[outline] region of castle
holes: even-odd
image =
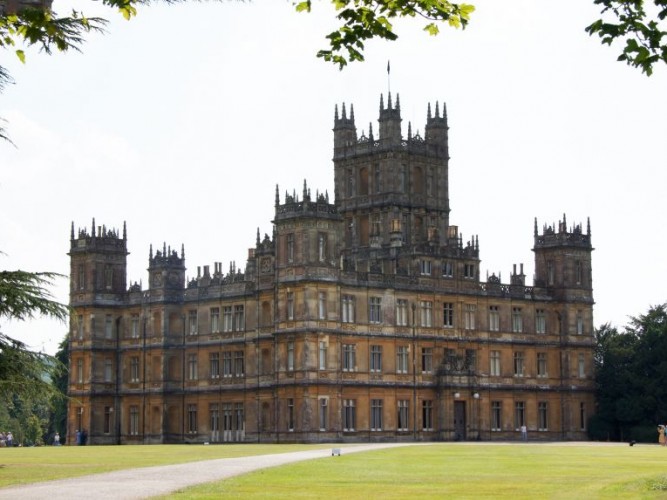
[[[385,104],[381,97],[378,134],[357,135],[353,108],[336,107],[334,122],[334,200],[325,193],[312,194],[305,182],[301,193],[281,196],[276,186],[273,234],[257,238],[243,271],[232,266],[225,272],[221,263],[197,269],[197,277],[187,282],[184,249],[149,249],[148,288],[126,282],[127,232],[94,225],[89,229],[71,230],[71,305],[68,439],[72,443],[76,430],[86,429],[91,444],[215,442],[299,442],[417,440],[517,440],[524,425],[531,439],[556,440],[586,439],[587,418],[594,412],[592,285],[590,224],[568,226],[565,217],[555,226],[534,227],[535,276],[533,286],[527,285],[522,265],[514,267],[507,284],[494,274],[481,279],[478,238],[463,241],[457,226],[450,224],[448,130],[447,109],[429,105],[423,138],[408,126],[407,139],[402,136],[399,96]]]

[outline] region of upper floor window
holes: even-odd
[[[429,327],[429,328],[433,326],[432,321],[432,309],[433,303],[430,301],[420,301],[420,323],[422,327]]]
[[[523,377],[525,374],[525,362],[524,353],[520,351],[516,351],[518,352],[514,352],[514,375],[518,377]]]
[[[547,284],[550,285],[554,285],[555,281],[555,272],[554,263],[552,260],[548,260],[547,263]]]
[[[429,347],[423,347],[422,350],[422,373],[432,373],[433,369],[433,349]]]
[[[288,371],[292,371],[294,370],[295,362],[295,345],[294,341],[288,341],[287,346],[287,369]]]
[[[196,335],[197,333],[197,311],[195,310],[191,310],[190,312],[189,310],[188,323],[188,329],[189,335]]]
[[[382,346],[378,345],[371,345],[370,356],[370,371],[373,372],[378,372],[378,373],[382,371]]]
[[[500,330],[500,319],[499,310],[498,306],[489,306],[489,330],[492,331],[496,331],[496,332]]]
[[[287,316],[286,320],[293,320],[294,318],[294,292],[287,292],[287,301],[286,299],[287,307],[286,312]]]
[[[198,361],[197,354],[188,354],[188,380],[197,380],[198,376]]]
[[[371,323],[378,324],[382,322],[381,297],[371,297],[369,300],[369,322]]]
[[[547,352],[537,352],[537,377],[547,377]]]
[[[535,324],[535,330],[537,334],[542,334],[546,333],[546,315],[544,309],[536,309]]]
[[[130,382],[137,382],[140,380],[139,375],[139,357],[135,356],[130,357]]]
[[[523,330],[523,324],[522,309],[519,307],[512,307],[512,331],[516,333],[521,333]]]
[[[104,334],[105,339],[112,339],[113,337],[113,320],[112,315],[106,315],[105,319]]]
[[[468,263],[464,264],[464,278],[469,279],[474,279],[475,277],[475,266],[476,265]]]
[[[396,326],[408,326],[408,303],[406,299],[398,299],[396,309]]]
[[[582,314],[581,311],[577,311],[576,320],[576,330],[578,335],[583,335],[584,333],[584,319]]]
[[[219,308],[215,307],[217,308],[211,308],[210,311],[210,316],[211,332],[214,333],[218,332],[220,324],[219,325],[220,312]]]
[[[374,189],[375,193],[380,193],[381,191],[381,173],[380,166],[376,164],[374,167],[373,174],[373,179]]]
[[[421,260],[420,263],[420,269],[421,275],[426,275],[430,276],[432,271],[432,262],[429,260]]]
[[[138,314],[133,314],[131,318],[130,330],[130,336],[135,339],[140,337],[139,316]]]
[[[473,304],[465,304],[464,309],[464,326],[466,330],[475,330],[475,322],[476,306]]]
[[[321,232],[318,236],[318,258],[319,262],[325,262],[327,257],[327,235]]]
[[[76,328],[76,335],[78,340],[83,340],[84,336],[84,319],[83,315],[77,315]]]
[[[223,325],[222,332],[229,332],[233,330],[233,314],[231,306],[223,306]]]
[[[443,261],[442,264],[442,276],[445,277],[449,278],[453,277],[454,271],[454,267],[452,262],[450,261]]]
[[[577,285],[581,285],[583,281],[583,274],[582,263],[580,260],[576,260],[578,261],[575,261],[575,281]]]
[[[320,341],[319,344],[319,369],[324,371],[327,367],[327,342],[325,341]]]
[[[245,329],[244,310],[244,305],[235,305],[234,308],[234,329],[237,331],[241,331]]]
[[[396,373],[408,373],[408,346],[398,346],[397,350]]]
[[[343,371],[356,371],[356,345],[352,344],[343,344],[342,349],[342,365]]]
[[[490,376],[500,376],[501,372],[501,362],[500,351],[496,350],[492,350],[490,353]]]
[[[583,353],[579,353],[578,356],[578,368],[577,372],[578,378],[585,378],[586,374],[585,367],[585,356]]]
[[[450,302],[445,302],[443,305],[443,326],[446,328],[452,328],[454,325],[454,304]]]
[[[341,317],[342,322],[347,323],[354,323],[355,313],[354,315],[355,304],[354,297],[350,295],[343,295],[341,308],[342,312]]]
[[[112,289],[113,281],[113,268],[111,265],[107,264],[104,271],[105,287],[108,291]]]
[[[80,290],[84,290],[85,288],[85,268],[83,264],[79,264],[78,267],[77,279],[78,289]]]
[[[326,292],[319,292],[318,295],[318,319],[323,320],[327,319],[326,318],[326,308],[327,296]]]
[[[294,235],[295,234],[291,233],[287,235],[286,240],[286,252],[287,262],[291,264],[294,260]]]

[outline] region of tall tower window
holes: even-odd
[[[585,364],[585,356],[583,353],[579,353],[578,356],[578,378],[584,378],[586,377]]]
[[[375,164],[373,174],[374,192],[376,193],[380,193],[381,191],[381,183],[380,170],[380,166]]]
[[[415,167],[413,170],[412,189],[413,193],[418,194],[423,194],[424,190],[424,185],[423,172],[421,167]]]
[[[286,320],[294,320],[294,292],[287,292],[287,312],[286,310],[287,316]]]
[[[83,383],[84,376],[83,372],[84,370],[83,359],[79,358],[78,360],[77,358],[76,371],[76,381],[79,385]]]
[[[188,331],[189,335],[197,335],[197,311],[195,310],[191,310],[190,312],[189,310],[188,321]]]
[[[475,266],[476,265],[467,263],[468,264],[464,264],[464,278],[469,279],[474,279],[475,277]]]
[[[373,236],[377,236],[381,235],[381,221],[380,214],[373,214],[371,217],[371,235]]]
[[[288,401],[288,405],[287,426],[287,430],[291,432],[294,431],[294,399],[289,397]]]
[[[355,195],[354,175],[352,169],[348,169],[346,179],[347,177],[347,197],[351,197]]]
[[[547,263],[547,284],[552,287],[555,283],[555,273],[554,264],[552,260],[548,260]]]
[[[319,403],[319,423],[320,431],[326,431],[327,427],[328,415],[328,400],[325,398],[320,398]]]
[[[361,167],[359,171],[359,195],[369,195],[368,177],[369,175],[367,167]]]
[[[290,263],[294,262],[294,234],[291,233],[286,236],[286,254],[287,262]]]
[[[104,383],[108,383],[112,382],[113,377],[112,372],[113,374],[112,365],[112,360],[108,358],[104,360]]]
[[[139,321],[139,315],[137,314],[133,314],[131,318],[131,324],[130,326],[131,330],[130,334],[133,339],[139,338],[140,334]]]
[[[398,183],[398,189],[399,193],[406,193],[407,191],[407,166],[405,165],[401,165],[399,170]]]
[[[325,262],[327,257],[327,235],[321,232],[318,236],[318,258],[319,262]]]
[[[577,311],[576,320],[576,327],[577,335],[583,335],[584,333],[584,319],[582,314],[581,311]]]
[[[319,369],[324,371],[327,367],[327,343],[324,341],[320,341],[319,344]]]
[[[290,371],[294,371],[295,365],[295,345],[294,341],[288,341],[287,346],[287,370]]]
[[[452,262],[450,261],[443,261],[442,264],[442,276],[445,277],[449,278],[453,277],[454,273],[454,267]]]
[[[79,340],[83,340],[84,336],[84,319],[83,315],[77,315],[76,328],[77,339]]]
[[[327,295],[326,292],[319,292],[318,295],[318,319],[323,320],[325,320],[327,315],[326,310]]]
[[[104,271],[105,275],[105,287],[108,291],[112,289],[113,281],[113,268],[111,265],[107,264]]]
[[[105,318],[104,335],[105,339],[109,340],[113,338],[113,320],[112,315],[106,315]]]
[[[578,260],[576,261],[575,262],[575,281],[577,285],[581,285],[583,281],[582,261]]]
[[[79,264],[78,267],[77,277],[78,289],[80,290],[84,290],[85,288],[85,268],[83,264]]]

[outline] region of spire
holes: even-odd
[[[184,245],[182,242],[181,253],[181,259],[184,260],[185,258],[184,249]]]
[[[566,215],[564,212],[563,217],[563,228],[564,232],[567,232],[567,230]]]
[[[342,118],[344,121],[347,117],[346,116],[346,110],[345,103],[343,103],[342,106]]]
[[[163,257],[167,255],[166,242],[163,242],[163,251],[162,253]]]
[[[74,240],[75,234],[74,227],[74,223],[72,220],[71,227],[71,240]]]
[[[369,125],[369,139],[370,141],[374,141],[373,130],[372,126],[372,122],[370,122]]]
[[[446,103],[447,102],[443,101],[443,116],[442,116],[445,121],[447,120],[447,116]]]
[[[149,255],[149,260],[152,260],[153,258],[153,249],[152,244],[150,244]]]
[[[93,216],[92,221],[92,231],[91,235],[94,239],[96,235],[96,230],[95,219]]]
[[[591,228],[590,221],[590,217],[587,217],[587,233],[589,237],[591,234]]]
[[[435,117],[438,118],[440,117],[439,104],[438,100],[437,102],[436,100],[435,113]]]
[[[304,179],[303,186],[303,199],[305,202],[308,196],[308,191],[307,186],[306,179]]]
[[[352,102],[350,105],[350,119],[353,124],[355,119],[354,114],[354,108]]]
[[[276,184],[275,195],[275,204],[276,208],[280,203],[279,188],[278,184]]]
[[[534,236],[537,237],[538,235],[538,228],[537,219],[535,216],[534,221]]]

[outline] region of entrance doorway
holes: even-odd
[[[458,441],[466,439],[466,403],[463,401],[454,401],[454,439]]]

